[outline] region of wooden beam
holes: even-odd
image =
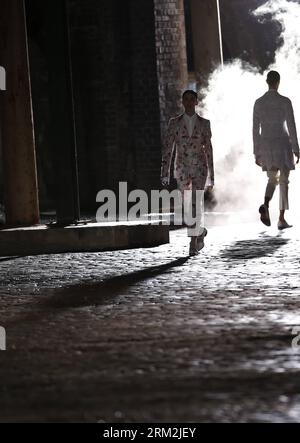
[[[34,131],[29,67],[27,37],[24,0],[1,0],[0,31],[0,64],[6,69],[6,92],[1,92],[2,98],[2,116],[1,120],[4,180],[4,198],[7,226],[27,226],[39,223],[39,211],[37,178]]]

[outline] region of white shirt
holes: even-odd
[[[190,137],[192,136],[196,122],[197,117],[196,113],[191,117],[187,114],[185,112],[184,116],[185,122],[187,126],[188,132]]]

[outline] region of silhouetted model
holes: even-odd
[[[174,152],[176,151],[174,177],[176,178],[178,187],[182,193],[186,190],[192,190],[192,201],[193,209],[195,206],[196,190],[205,190],[209,176],[210,180],[209,186],[214,186],[214,174],[213,153],[211,141],[211,135],[210,121],[201,117],[195,112],[195,108],[198,103],[197,93],[191,90],[188,90],[183,93],[182,102],[185,109],[185,113],[170,120],[164,145],[162,159],[161,179],[163,185],[169,184],[170,176],[170,168]],[[188,236],[191,237],[190,248],[190,255],[196,255],[204,246],[204,238],[207,234],[207,229],[200,228],[197,236],[194,230],[188,230]]]
[[[299,148],[292,104],[289,98],[280,95],[278,92],[280,81],[280,76],[278,72],[274,71],[270,71],[267,76],[267,82],[270,90],[255,102],[253,116],[253,131],[254,153],[256,160],[256,164],[266,171],[269,179],[265,195],[265,202],[259,209],[261,216],[261,220],[265,225],[270,226],[271,222],[269,212],[269,203],[273,197],[277,185],[280,184],[280,212],[278,224],[278,228],[281,230],[292,227],[285,221],[285,211],[289,209],[289,200],[288,196],[290,171],[295,169],[295,164],[294,155],[297,159],[297,163],[299,163]]]

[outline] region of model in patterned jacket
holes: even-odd
[[[214,185],[214,174],[213,151],[211,141],[212,134],[211,133],[210,121],[203,118],[198,115],[195,110],[198,103],[198,98],[197,93],[191,90],[187,90],[183,93],[182,102],[186,113],[170,119],[163,149],[162,157],[161,180],[163,185],[167,186],[170,181],[171,170],[170,172],[173,155],[175,155],[174,174],[179,189],[183,194],[185,190],[192,190],[193,207],[195,207],[196,190],[200,190],[204,191],[208,187],[212,188]],[[204,246],[204,238],[207,234],[207,230],[203,227],[201,227],[198,234],[192,229],[188,229],[188,236],[191,237],[190,246],[190,255],[196,255]]]

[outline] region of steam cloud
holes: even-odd
[[[252,113],[255,100],[266,92],[267,88],[265,80],[268,71],[274,69],[280,72],[282,78],[279,93],[289,97],[293,103],[299,139],[300,139],[300,89],[299,85],[300,77],[300,4],[294,1],[282,0],[270,0],[253,12],[258,20],[270,19],[279,21],[282,27],[282,33],[283,45],[277,49],[274,63],[262,74],[254,67],[239,60],[234,61],[219,68],[211,75],[203,104],[202,114],[211,120],[213,135],[213,143],[215,155],[216,181],[216,197],[218,201],[217,211],[249,211],[250,217],[257,217],[258,206],[263,202],[265,187],[267,182],[266,175],[254,162],[252,137]],[[291,172],[290,199],[291,212],[296,212],[299,205],[300,174],[298,165],[295,172]],[[272,205],[274,211],[278,211],[277,193]]]

